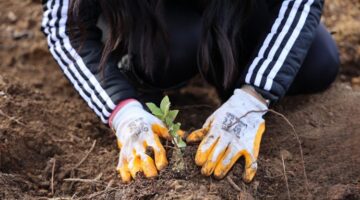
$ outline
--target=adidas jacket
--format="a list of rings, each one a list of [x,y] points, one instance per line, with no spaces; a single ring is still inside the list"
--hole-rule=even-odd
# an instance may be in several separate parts
[[[43,0],[43,11],[42,30],[46,37],[50,51],[65,75],[93,111],[106,123],[111,113],[119,102],[128,98],[136,98],[137,94],[136,90],[126,79],[117,67],[117,59],[111,56],[103,73],[98,69],[103,45],[101,41],[102,33],[96,24],[101,12],[95,0],[91,0],[81,9],[84,14],[81,19],[85,24],[87,34],[84,43],[81,43],[81,35],[77,31],[70,38],[68,18],[68,12],[70,0]],[[252,51],[238,85],[247,84],[251,85],[266,98],[275,101],[283,97],[291,84],[304,60],[308,50],[314,38],[316,30],[320,20],[324,0],[259,0],[258,2],[272,13],[275,13],[273,18],[264,20],[271,20],[271,25]]]

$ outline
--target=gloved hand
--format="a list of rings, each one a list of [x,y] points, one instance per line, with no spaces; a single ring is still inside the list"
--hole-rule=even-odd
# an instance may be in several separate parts
[[[220,179],[224,177],[235,163],[241,156],[245,156],[245,170],[243,176],[244,182],[250,182],[253,178],[257,169],[257,159],[262,135],[265,129],[265,122],[262,116],[266,113],[267,107],[266,105],[253,96],[241,89],[236,89],[230,99],[214,112],[206,121],[202,128],[191,133],[186,140],[189,142],[194,142],[203,139],[198,148],[195,159],[196,164],[202,167],[201,171],[203,175],[209,176],[213,173],[215,177]],[[259,112],[250,112],[252,111],[261,111]]]
[[[128,182],[135,178],[137,172],[143,172],[147,178],[158,176],[158,171],[166,167],[168,163],[165,150],[160,141],[159,136],[169,139],[170,136],[162,121],[157,118],[143,109],[142,105],[137,100],[132,100],[125,105],[110,118],[110,125],[113,129],[117,137],[117,142],[120,149],[119,159],[117,169],[123,181]],[[154,153],[155,162],[146,152],[147,147],[151,147],[153,149]]]

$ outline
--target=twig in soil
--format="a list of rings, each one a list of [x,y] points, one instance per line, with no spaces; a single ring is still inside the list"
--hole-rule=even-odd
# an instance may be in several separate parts
[[[80,166],[88,157],[91,152],[93,151],[96,144],[96,140],[95,139],[90,149],[86,154],[80,161],[80,162],[75,165],[72,169],[73,170],[74,170]]]
[[[76,182],[91,183],[100,184],[103,182],[99,181],[102,175],[102,174],[101,172],[98,176],[93,179],[86,179],[76,178],[72,178],[64,179],[64,181],[69,182]]]
[[[20,125],[25,126],[27,125],[14,117],[12,117],[8,115],[5,113],[0,109],[0,115],[4,117],[9,119],[9,120],[14,122]]]
[[[227,178],[227,180],[232,187],[239,192],[241,192],[242,191],[240,187],[237,185],[236,184],[232,179],[230,176],[225,177]]]
[[[114,180],[112,180],[114,179],[110,180],[105,189],[105,190],[109,190],[107,189],[111,188],[112,184],[113,186]]]
[[[70,137],[72,142],[75,140],[76,141],[84,141],[82,139],[76,136],[69,131],[67,131],[67,133]]]
[[[307,193],[310,194],[308,187],[308,180],[305,165],[303,150],[301,141],[299,137],[293,124],[289,121],[287,117],[280,113],[272,109],[267,109],[265,110],[253,110],[246,113],[242,116],[237,119],[234,123],[238,123],[241,119],[245,117],[249,114],[254,113],[262,113],[269,112],[278,116],[282,118],[292,129],[292,131],[298,143],[299,147],[300,154],[302,162],[304,179],[305,179],[305,188]]]
[[[282,163],[284,175],[284,177],[286,185],[288,198],[290,200],[291,198],[289,187],[288,181],[286,173],[286,169],[284,159],[282,153],[281,155]]]
[[[88,179],[72,178],[68,178],[63,180],[66,182],[76,182],[89,183],[93,183],[98,184],[102,183],[101,181],[93,179]]]
[[[56,159],[54,157],[53,159],[52,173],[51,180],[51,192],[53,196],[54,194],[54,176],[56,163]]]
[[[94,149],[96,144],[96,140],[95,139],[91,147],[84,157],[73,167],[69,169],[64,173],[63,177],[67,176],[70,172],[71,174],[72,177],[74,173],[73,173],[75,169],[76,169],[87,159],[89,155]]]
[[[77,194],[77,192],[76,192],[72,195],[71,200],[75,199],[75,198]]]
[[[96,197],[105,193],[111,192],[116,190],[118,189],[113,188],[109,188],[98,192],[96,192],[87,197],[83,198],[84,199],[92,199]]]
[[[103,194],[109,192],[116,190],[115,188],[111,188],[112,184],[113,184],[114,180],[110,180],[105,189],[103,190],[92,194],[88,197],[85,198],[87,199],[91,199],[95,198],[95,197]]]

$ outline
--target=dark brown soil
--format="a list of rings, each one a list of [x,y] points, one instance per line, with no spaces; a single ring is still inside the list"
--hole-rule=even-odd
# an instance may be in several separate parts
[[[242,191],[237,191],[226,178],[220,181],[201,175],[193,160],[197,145],[188,146],[185,153],[187,168],[186,173],[177,174],[172,172],[169,167],[160,173],[158,178],[150,180],[140,177],[129,185],[122,184],[115,171],[118,154],[114,135],[93,113],[76,93],[65,78],[47,50],[47,44],[39,29],[42,12],[40,2],[36,0],[0,1],[0,83],[0,199],[45,199],[49,198],[76,199],[287,199],[289,194],[292,199],[360,199],[360,85],[351,84],[352,79],[360,75],[360,33],[360,29],[355,27],[360,27],[360,4],[357,0],[347,1],[335,0],[327,2],[325,22],[335,34],[342,54],[343,69],[339,79],[328,91],[320,94],[286,98],[274,108],[279,112],[285,114],[294,125],[301,140],[307,177],[306,181],[298,141],[284,120],[272,114],[267,115],[267,131],[263,138],[259,161],[259,169],[254,181],[248,185],[241,181],[242,161],[236,164],[229,176]],[[190,131],[201,126],[204,121],[219,104],[213,89],[198,80],[194,80],[188,87],[169,94],[175,105],[181,110],[180,120],[186,130]],[[95,146],[83,163],[74,169],[81,159],[85,157],[95,141]],[[82,182],[70,182],[68,178],[86,179],[92,181]],[[167,148],[170,160],[172,148]],[[52,194],[52,170],[54,166],[54,170]],[[286,187],[285,174],[290,187]]]

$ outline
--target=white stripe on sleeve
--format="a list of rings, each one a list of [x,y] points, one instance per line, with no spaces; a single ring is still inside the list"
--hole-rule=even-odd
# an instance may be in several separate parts
[[[96,114],[100,116],[101,119],[105,124],[111,113],[107,110],[106,106],[112,110],[117,106],[112,101],[110,97],[102,87],[99,82],[85,65],[82,59],[71,45],[70,40],[66,32],[66,26],[68,14],[68,9],[69,1],[55,0],[49,0],[46,4],[46,10],[44,11],[42,25],[44,32],[47,36],[50,51],[62,69],[65,74],[73,84],[75,88],[88,104],[90,108],[94,110]],[[58,12],[60,8],[62,8],[60,12],[60,20],[58,17]],[[80,69],[82,74],[77,69],[73,60]],[[89,97],[84,93],[84,89],[91,96]],[[100,100],[100,96],[106,104],[105,106]],[[54,7],[50,8],[52,3],[55,3]],[[47,18],[51,14],[52,19]],[[55,27],[57,21],[59,27]],[[98,106],[101,110],[101,113],[97,108]],[[93,103],[97,104],[96,108]],[[68,55],[72,55],[71,59]],[[58,32],[59,37],[56,36]],[[54,40],[54,43],[50,42]],[[99,96],[96,95],[97,92]]]
[[[292,9],[283,28],[280,33],[270,51],[268,57],[261,66],[256,76],[255,82],[253,83],[257,86],[260,86],[261,80],[262,80],[264,71],[268,68],[269,64],[274,60],[274,57],[277,51],[279,50],[281,43],[283,43],[283,41],[286,35],[288,34],[291,27],[298,12],[300,6],[303,1],[304,0],[296,0]]]
[[[265,90],[270,90],[272,86],[274,77],[275,77],[283,64],[286,58],[293,46],[295,42],[300,34],[303,27],[310,12],[311,5],[313,4],[314,0],[309,0],[306,4],[299,20],[298,23],[289,39],[286,45],[283,49],[278,60],[270,72],[267,79],[265,86]]]
[[[271,31],[267,36],[257,56],[254,60],[250,66],[247,74],[245,79],[246,83],[250,83],[251,78],[253,75],[254,70],[260,60],[264,58],[264,54],[269,47],[270,43],[274,36],[278,31],[279,27],[283,20],[286,12],[288,8],[290,0],[285,0],[282,5],[280,10],[279,15],[275,21],[273,26],[272,27]]]

